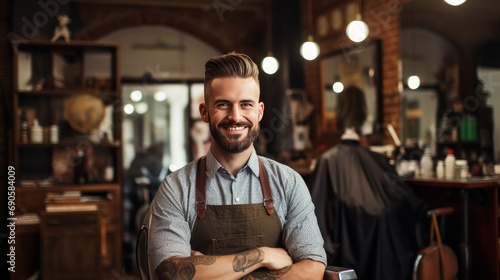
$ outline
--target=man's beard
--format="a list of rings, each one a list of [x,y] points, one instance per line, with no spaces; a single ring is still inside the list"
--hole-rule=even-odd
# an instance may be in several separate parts
[[[231,153],[239,153],[249,148],[258,137],[260,132],[259,126],[253,128],[250,123],[245,122],[233,123],[229,123],[227,122],[219,124],[220,129],[211,123],[209,118],[209,125],[212,136],[217,144],[225,151]],[[230,126],[230,125],[250,127],[248,135],[241,140],[237,140],[242,136],[240,135],[232,135],[228,138],[222,134],[221,129],[225,129],[222,127]]]

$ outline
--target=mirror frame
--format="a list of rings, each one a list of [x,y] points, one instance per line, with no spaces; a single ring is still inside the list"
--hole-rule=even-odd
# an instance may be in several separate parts
[[[327,54],[321,57],[321,127],[324,134],[329,134],[332,132],[332,128],[328,124],[326,101],[327,101],[326,92],[327,85],[326,72],[326,64],[325,60],[331,58],[338,57],[342,60],[342,56],[347,57],[351,55],[361,53],[367,49],[373,47],[374,51],[373,59],[371,63],[374,71],[373,79],[375,88],[376,106],[374,114],[373,127],[372,134],[378,134],[382,133],[383,117],[383,112],[382,108],[383,104],[382,85],[383,78],[382,65],[382,51],[381,46],[383,42],[379,39],[375,39],[370,41],[353,46],[346,47],[336,51]],[[335,125],[334,131],[341,130]]]

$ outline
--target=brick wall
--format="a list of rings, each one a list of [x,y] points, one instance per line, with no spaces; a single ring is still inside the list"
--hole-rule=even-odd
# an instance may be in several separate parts
[[[372,0],[370,1],[364,1],[363,18],[370,28],[370,35],[361,45],[377,39],[381,39],[382,85],[382,116],[384,125],[391,124],[399,131],[400,123],[400,97],[398,86],[400,74],[399,59],[400,61],[399,44],[399,18],[402,2],[397,0]],[[322,108],[323,104],[320,67],[320,58],[310,62],[306,60],[305,65],[306,73],[305,77],[307,90],[311,95],[312,100],[316,108]],[[316,40],[320,46],[322,55],[328,54],[339,50],[346,47],[356,47],[346,36],[344,32],[338,34]],[[312,135],[313,141],[317,144],[327,143],[332,136],[332,132],[328,131],[323,131],[320,110],[315,110],[318,112],[314,117],[312,127]],[[322,4],[316,4],[315,11],[315,18],[317,13],[324,12],[325,7],[317,7]],[[384,142],[390,143],[390,136],[386,130],[384,130]],[[343,4],[336,4],[335,8]]]
[[[263,42],[265,27],[264,15],[260,12],[236,7],[232,10],[227,10],[220,16],[213,8],[206,10],[197,8],[145,6],[115,4],[83,3],[79,7],[82,28],[75,33],[75,39],[84,40],[94,40],[119,29],[141,25],[153,25],[168,26],[188,33],[211,45],[222,52],[235,51],[246,53],[259,60],[265,56],[265,50]],[[263,46],[258,48],[255,46]]]

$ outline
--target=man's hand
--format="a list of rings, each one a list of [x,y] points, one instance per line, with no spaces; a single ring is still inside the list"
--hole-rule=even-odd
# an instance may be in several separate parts
[[[202,256],[203,254],[201,252],[193,250],[191,250],[191,256]]]
[[[282,269],[293,264],[293,260],[292,259],[287,252],[287,251],[282,248],[261,247],[260,249],[264,252],[263,266],[268,269],[271,270],[277,270]]]

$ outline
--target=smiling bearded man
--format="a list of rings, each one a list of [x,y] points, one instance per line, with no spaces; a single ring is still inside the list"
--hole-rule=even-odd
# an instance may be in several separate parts
[[[151,262],[159,279],[286,279],[321,280],[325,271],[326,255],[309,191],[301,176],[288,166],[258,155],[253,145],[259,134],[259,124],[264,112],[264,104],[260,100],[259,70],[257,66],[246,54],[230,53],[209,60],[205,65],[204,103],[200,104],[199,109],[202,120],[209,124],[212,140],[210,149],[205,156],[195,160],[166,177],[155,196],[151,206],[152,215],[149,248]]]

